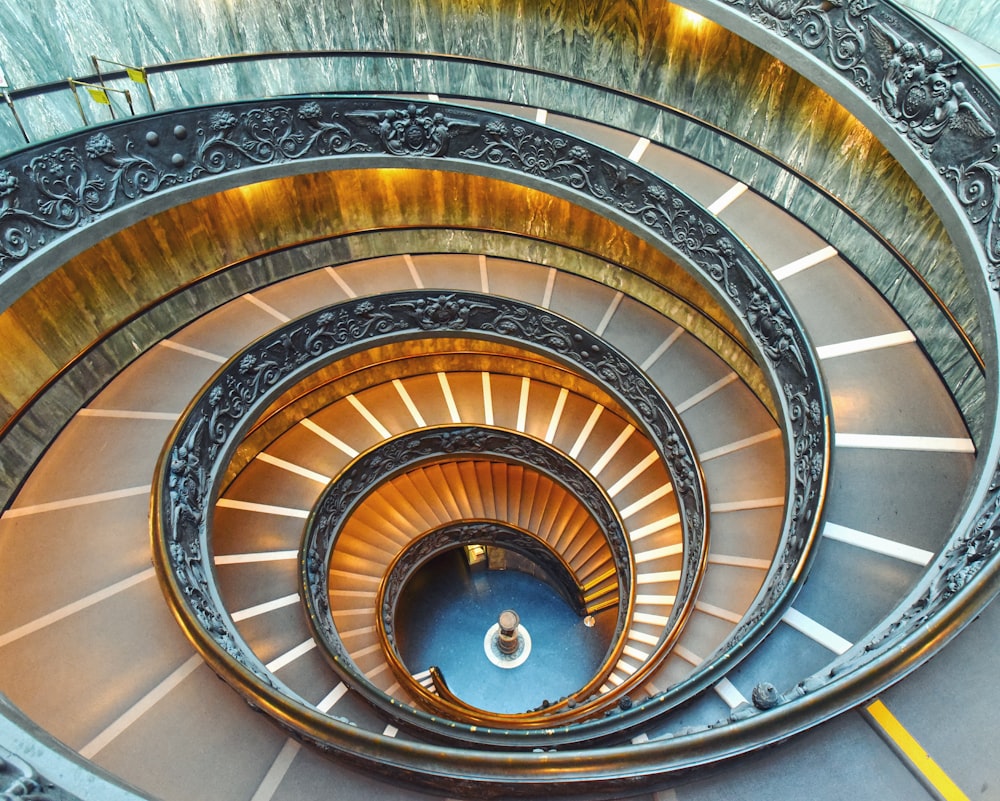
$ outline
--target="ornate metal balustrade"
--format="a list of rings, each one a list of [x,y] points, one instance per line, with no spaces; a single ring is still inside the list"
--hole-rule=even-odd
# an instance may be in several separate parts
[[[777,620],[804,569],[817,522],[826,477],[829,433],[819,373],[791,310],[767,274],[748,251],[705,212],[673,188],[621,158],[586,143],[498,115],[396,101],[320,98],[296,101],[298,105],[249,106],[191,112],[193,137],[184,123],[174,125],[172,144],[185,151],[170,157],[172,169],[153,182],[128,177],[148,174],[152,160],[134,154],[134,141],[125,130],[118,146],[105,134],[88,142],[88,155],[114,173],[112,203],[92,205],[97,216],[116,201],[126,205],[145,192],[152,194],[234,171],[313,158],[326,168],[339,157],[352,164],[424,164],[485,170],[543,186],[605,211],[646,233],[691,264],[719,294],[746,329],[780,395],[790,462],[789,502],[776,563],[731,647],[746,654]],[[212,495],[213,461],[231,447],[247,423],[243,415],[260,399],[298,374],[308,354],[317,359],[328,358],[330,344],[355,348],[367,336],[399,337],[432,331],[468,331],[473,318],[493,315],[488,336],[509,336],[519,332],[589,373],[621,397],[635,390],[635,378],[601,341],[582,331],[571,334],[524,316],[524,310],[498,309],[493,299],[442,296],[396,300],[390,310],[382,300],[354,303],[349,314],[315,315],[266,345],[275,352],[246,352],[239,362],[245,377],[236,382],[233,368],[188,414],[188,423],[172,452],[170,474],[154,506],[173,529],[158,560],[171,565],[180,580],[173,594],[198,623],[190,635],[205,651],[219,650],[210,660],[224,672],[235,670],[244,674],[235,682],[248,696],[280,687],[241,646],[205,579],[204,515]],[[684,440],[645,399],[633,396],[625,400],[660,445],[674,479],[686,532],[704,523],[704,501],[696,496],[696,465]],[[627,713],[634,727],[701,689],[735,662],[730,654],[721,654],[692,679]],[[308,713],[300,733],[308,739],[351,750],[335,722],[310,720]],[[700,560],[691,549],[682,576],[682,595],[689,598]],[[584,736],[606,736],[629,725],[625,720],[592,722]],[[297,701],[273,702],[284,711],[277,716],[286,721],[300,715]],[[161,140],[145,136],[146,148],[157,149]]]
[[[590,146],[555,137],[543,128],[499,118],[491,130],[482,131],[478,143],[459,151],[471,161],[493,165],[590,196],[591,201],[650,230],[697,264],[731,304],[750,331],[783,393],[785,417],[800,427],[791,438],[795,478],[792,535],[786,527],[781,561],[768,584],[767,596],[754,608],[759,620],[748,622],[746,644],[766,631],[768,601],[786,598],[798,570],[788,567],[796,557],[805,554],[815,526],[815,508],[825,476],[828,441],[820,385],[803,339],[796,329],[790,311],[752,256],[708,218],[700,219],[698,207],[649,175],[641,190],[616,185],[605,170],[593,170],[596,160],[613,165],[615,157]],[[231,118],[221,115],[198,129],[204,136],[197,151],[206,160],[184,180],[196,181],[216,170],[223,173],[227,167],[223,155],[209,157],[212,152],[230,152],[230,169],[295,159],[322,140],[318,150],[326,159],[332,142],[346,154],[358,154],[363,148],[335,137],[277,135],[273,126],[259,142],[233,131]],[[387,101],[378,103],[380,124],[399,114],[401,128],[395,133],[367,129],[371,142],[382,142],[382,160],[401,148],[408,159],[450,154],[455,141],[453,119],[440,112]],[[116,144],[95,139],[90,158],[100,160],[117,178],[109,183],[123,205],[142,195],[181,186],[171,180],[130,182],[123,176],[143,174],[145,160],[118,159]],[[37,226],[27,223],[5,241],[27,254],[46,246],[40,238],[30,243]],[[332,111],[327,122],[313,126],[313,105],[299,119],[290,113],[269,116],[272,126],[276,119],[312,130],[340,125]],[[74,216],[72,198],[68,196],[67,230],[103,215],[113,204],[92,203],[88,218]],[[268,135],[275,141],[298,142],[297,149],[265,147]],[[72,169],[82,161],[64,153],[60,155]],[[625,163],[626,174],[643,177],[641,169]],[[248,111],[241,123],[253,128],[255,115]],[[127,136],[122,141],[127,154],[134,146]],[[183,166],[186,158],[171,159],[171,163]],[[7,199],[7,209],[15,209],[14,200]],[[179,124],[173,134],[187,131]],[[466,137],[475,129],[470,122]]]
[[[640,774],[686,767],[779,740],[853,704],[913,667],[991,597],[996,584],[998,537],[996,511],[1000,506],[1000,473],[994,473],[996,446],[991,433],[986,444],[988,471],[971,494],[969,510],[949,544],[912,597],[902,604],[877,638],[846,655],[837,668],[804,684],[767,714],[753,715],[721,744],[714,744],[714,731],[695,732],[640,747],[605,749],[584,758],[579,752],[545,755],[543,777],[536,754],[469,755],[457,750],[388,743],[374,735],[356,731],[349,738],[335,731],[331,746],[365,762],[379,762],[409,778],[468,793],[518,782],[517,791],[538,790],[558,774],[564,787],[629,786]],[[972,253],[979,254],[984,280],[996,287],[998,199],[997,140],[998,116],[995,92],[957,58],[958,69],[942,80],[938,74],[953,56],[946,47],[886,2],[823,4],[740,0],[739,11],[761,27],[765,41],[781,37],[803,57],[831,65],[853,86],[857,76],[865,77],[868,102],[903,141],[941,177],[953,203],[968,217]],[[826,465],[815,458],[829,449],[823,407],[813,405],[820,388],[798,380],[784,398],[802,397],[793,414],[785,407],[785,418],[797,420],[805,432],[791,450],[796,456],[796,488],[820,487]],[[2,175],[3,221],[19,220],[21,228],[4,234],[5,255],[18,260],[49,245],[38,239],[31,204],[23,207],[16,174]],[[65,227],[60,229],[61,212],[40,227],[65,236],[106,213],[95,195],[95,211],[78,216],[81,196],[74,179],[71,190],[42,200],[51,211],[65,205]],[[173,452],[178,465],[189,462],[193,484],[182,481],[171,488],[179,517],[198,524],[207,509],[193,491],[198,484],[197,451],[181,445]],[[766,346],[783,329],[779,292],[776,310],[758,301],[754,315],[773,333],[754,336],[771,366],[785,366],[781,376],[795,377],[784,348]],[[741,275],[737,287],[738,317],[748,321],[753,282],[741,274],[753,258],[739,250],[736,257]],[[966,155],[957,156],[945,140],[966,122],[968,113],[980,124]],[[892,73],[906,63],[925,74],[902,95]],[[887,29],[888,49],[875,44],[873,18]],[[189,564],[193,577],[211,568],[194,559]],[[79,146],[75,157],[66,154],[66,163],[74,170],[83,160]],[[699,250],[680,237],[680,251],[693,257]],[[551,135],[526,123],[517,123],[524,130],[537,130],[541,139]],[[990,380],[995,382],[995,358],[989,353]],[[788,547],[796,553],[805,550],[807,539]],[[628,213],[629,200],[621,196],[617,208]],[[804,350],[793,332],[790,337],[798,353]],[[210,436],[208,429],[198,429],[193,439]],[[642,174],[632,164],[621,165],[634,174]],[[180,167],[186,163],[184,153],[177,152]],[[995,296],[988,303],[995,320]],[[113,172],[122,165],[105,164]]]
[[[98,235],[103,220],[137,202],[203,183],[207,192],[212,178],[267,166],[286,171],[296,162],[314,160],[319,168],[341,163],[385,165],[395,163],[428,164],[480,170],[497,169],[501,175],[539,185],[587,203],[640,229],[683,258],[715,288],[747,330],[779,393],[789,435],[790,511],[782,536],[781,557],[748,621],[746,634],[759,638],[778,619],[771,602],[787,598],[794,579],[815,533],[816,514],[827,472],[828,433],[819,374],[794,315],[770,277],[751,254],[709,214],[671,186],[626,159],[589,144],[524,121],[440,105],[368,98],[315,98],[287,104],[252,104],[174,113],[168,116],[131,121],[37,155],[23,154],[31,186],[20,187],[12,175],[0,223],[5,249],[1,261],[8,266],[43,252],[69,233]],[[681,472],[677,492],[684,493],[691,480]]]
[[[596,694],[620,657],[634,602],[634,561],[631,544],[616,511],[599,485],[571,460],[547,444],[521,434],[482,426],[443,426],[423,429],[391,439],[357,458],[334,479],[319,498],[308,521],[302,546],[301,584],[311,629],[345,682],[362,692],[369,701],[402,724],[426,728],[443,736],[471,739],[479,726],[496,729],[492,736],[502,741],[511,734],[503,729],[554,724],[560,712],[571,721],[610,704],[630,688],[626,685],[600,697]],[[384,633],[391,665],[410,694],[435,713],[435,718],[411,714],[400,718],[400,703],[377,689],[355,665],[336,628],[330,606],[329,566],[341,531],[360,504],[383,483],[400,474],[431,463],[462,461],[472,458],[521,464],[565,486],[599,525],[611,555],[619,583],[619,605],[612,644],[593,678],[579,691],[535,714],[503,715],[443,701],[413,680],[398,658],[393,635],[393,612],[401,583],[390,579],[396,568],[390,566],[383,578],[383,603],[372,613]],[[480,542],[484,535],[497,536],[490,528],[504,530],[496,521],[456,521],[414,542],[416,562],[407,572],[435,554],[456,544]],[[692,604],[681,597],[665,629],[664,637],[681,626]],[[560,556],[538,542],[543,565]],[[456,729],[455,722],[472,723],[472,730]],[[702,541],[699,550],[705,554],[708,544]],[[445,716],[445,726],[436,716]],[[407,554],[410,545],[397,558]]]
[[[184,415],[160,464],[153,506],[156,560],[169,600],[189,634],[216,670],[263,708],[274,707],[274,692],[301,703],[252,653],[227,616],[210,574],[211,557],[209,512],[226,462],[255,418],[280,393],[311,372],[343,355],[390,341],[455,334],[511,342],[527,350],[537,350],[597,382],[628,410],[662,457],[673,483],[682,530],[684,560],[671,627],[678,627],[690,613],[707,554],[707,520],[704,487],[693,450],[671,408],[644,375],[615,349],[570,321],[527,304],[471,293],[430,294],[410,291],[345,303],[307,315],[250,346],[218,373]],[[376,481],[407,463],[406,452],[425,460],[458,449],[468,453],[489,452],[490,431],[442,428],[392,441],[351,465],[320,502],[315,519],[321,522],[304,545],[303,569],[311,620],[331,653],[344,657],[329,622],[325,567],[336,530],[337,512],[344,512]],[[534,440],[503,435],[495,446],[497,457],[510,458],[513,450],[524,451],[523,461],[558,474],[558,479],[585,500],[593,495],[593,486],[576,473],[556,469],[553,452]],[[605,529],[622,576],[626,597],[631,598],[631,556],[619,522],[593,498],[591,512]],[[473,726],[463,729],[462,740],[495,739],[494,735]],[[561,727],[562,737],[577,738],[568,725]],[[556,735],[548,730],[542,737],[551,742]]]
[[[985,454],[977,487],[969,495],[969,504],[950,541],[923,579],[872,638],[847,652],[824,674],[802,682],[781,700],[788,701],[830,686],[833,680],[854,672],[857,686],[879,687],[919,663],[916,655],[935,637],[939,642],[953,635],[1000,588],[1000,524],[1000,463],[998,459],[996,335],[1000,286],[1000,94],[975,66],[921,22],[887,0],[852,0],[844,3],[762,0],[694,0],[707,14],[732,19],[720,6],[748,18],[752,26],[739,25],[740,32],[778,55],[797,50],[808,57],[801,65],[811,76],[835,75],[842,93],[853,99],[844,103],[878,124],[872,126],[890,149],[901,158],[909,151],[917,158],[906,161],[909,172],[931,197],[946,195],[934,203],[966,260],[967,271],[991,288],[982,298],[990,328],[992,351],[987,368],[987,393],[992,402],[990,428],[979,452]],[[874,676],[876,665],[884,671],[881,679]],[[963,603],[951,603],[961,593]]]

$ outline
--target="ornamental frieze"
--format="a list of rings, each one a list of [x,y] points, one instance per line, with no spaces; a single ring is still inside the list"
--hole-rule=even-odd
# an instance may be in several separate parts
[[[745,14],[754,22],[805,49],[821,63],[841,75],[866,96],[873,109],[946,181],[956,203],[963,209],[986,255],[986,276],[994,290],[1000,289],[1000,130],[1000,101],[994,88],[969,68],[959,55],[927,29],[882,0],[722,0]]]

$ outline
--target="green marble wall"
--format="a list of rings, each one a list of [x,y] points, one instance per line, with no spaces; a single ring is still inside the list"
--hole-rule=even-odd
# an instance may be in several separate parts
[[[325,91],[402,91],[491,98],[553,109],[631,130],[719,167],[796,213],[827,238],[893,300],[935,358],[963,407],[975,404],[982,391],[959,338],[953,336],[903,265],[826,199],[761,154],[655,104],[677,108],[761,148],[828,189],[883,234],[928,281],[979,348],[984,347],[972,293],[952,245],[931,207],[891,156],[835,101],[776,59],[708,21],[692,26],[677,7],[655,0],[555,0],[548,2],[385,0],[365,2],[278,0],[125,0],[116,4],[102,0],[0,0],[0,14],[6,23],[0,36],[0,62],[14,87],[91,73],[89,54],[133,64],[152,64],[217,54],[330,49],[452,54],[511,65],[375,56],[241,62],[152,75],[151,82],[158,108],[268,95]],[[29,130],[41,137],[81,125],[74,99],[65,92],[58,98],[26,98],[17,102]],[[0,108],[0,147],[16,148],[20,137],[5,109]],[[91,118],[107,118],[107,110],[83,99]],[[122,82],[134,91],[139,112],[149,109],[139,87]],[[568,83],[550,74],[593,82],[594,87]]]
[[[964,33],[1000,52],[1000,0],[904,0],[903,5],[920,12]]]

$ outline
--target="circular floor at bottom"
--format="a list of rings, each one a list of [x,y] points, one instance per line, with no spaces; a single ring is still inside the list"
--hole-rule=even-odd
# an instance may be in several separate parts
[[[452,692],[467,703],[495,713],[518,713],[540,706],[545,701],[555,701],[581,688],[594,675],[606,654],[615,614],[612,610],[599,615],[597,625],[590,627],[547,582],[516,570],[470,570],[456,551],[433,560],[411,579],[400,601],[396,629],[401,656],[409,671],[415,674],[437,665]],[[521,665],[507,670],[491,663],[484,650],[484,637],[503,610],[514,609],[531,638],[531,652]]]

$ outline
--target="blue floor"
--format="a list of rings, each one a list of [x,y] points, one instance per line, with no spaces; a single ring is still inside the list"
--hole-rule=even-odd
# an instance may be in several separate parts
[[[473,574],[454,551],[425,566],[409,583],[400,601],[396,628],[400,654],[410,673],[418,673],[433,665],[439,667],[451,691],[468,703],[485,710],[501,713],[516,713],[540,706],[544,700],[555,701],[582,687],[600,666],[608,647],[614,612],[605,613],[596,626],[590,628],[552,587],[540,580],[516,570],[484,570]],[[483,646],[486,633],[496,622],[501,611],[514,608],[531,637],[531,652],[522,665],[507,669],[496,666],[488,658]]]

